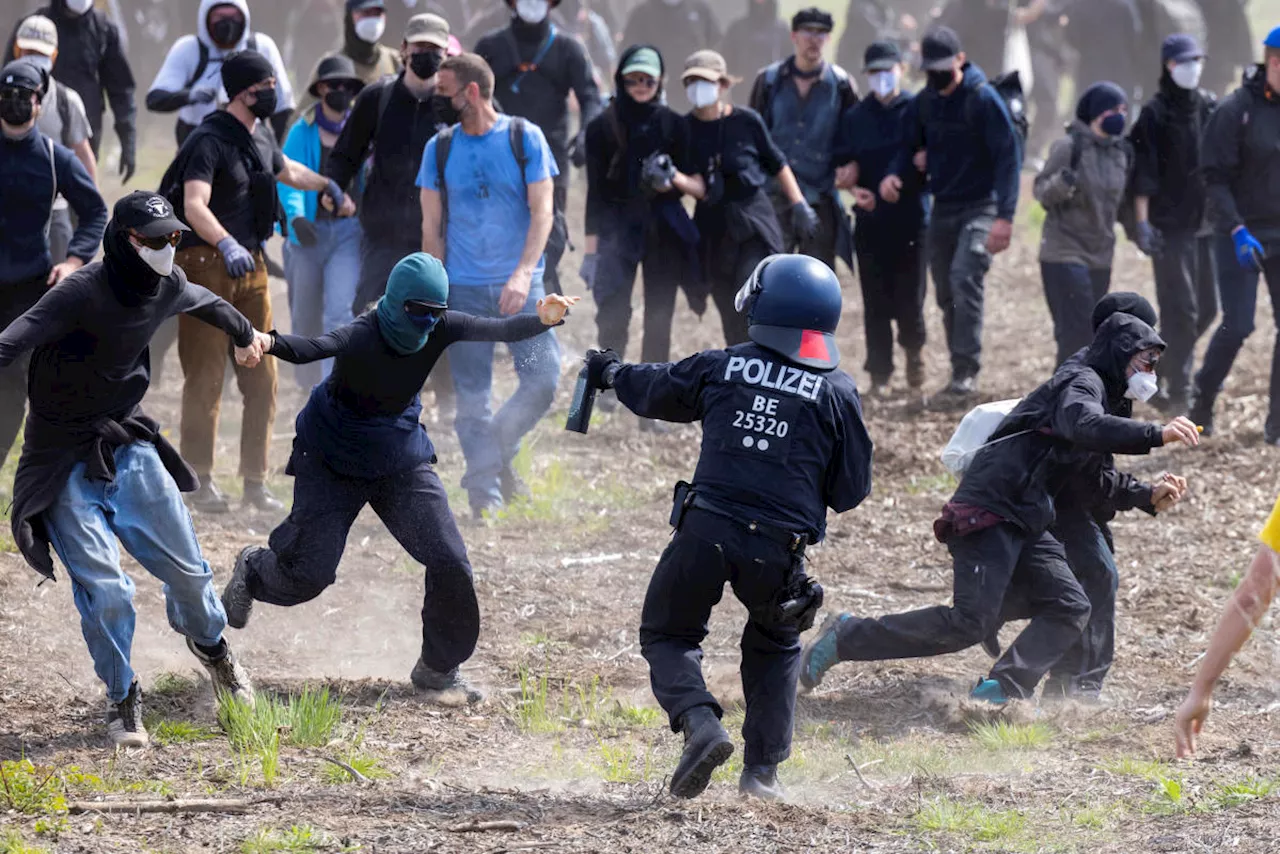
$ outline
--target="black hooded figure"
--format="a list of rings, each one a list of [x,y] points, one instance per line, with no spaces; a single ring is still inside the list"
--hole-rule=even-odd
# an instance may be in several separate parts
[[[587,174],[588,180],[585,225],[588,249],[582,272],[597,305],[598,346],[625,354],[632,311],[631,297],[638,265],[643,264],[645,308],[641,362],[652,363],[668,361],[676,291],[684,284],[691,306],[701,315],[708,294],[698,286],[697,231],[681,203],[681,186],[692,179],[684,177],[695,172],[690,156],[688,123],[661,101],[665,63],[653,46],[637,45],[625,49],[614,78],[617,93],[608,107],[588,125],[586,133]],[[624,70],[641,79],[656,81],[655,91],[646,102],[636,102],[624,81]],[[673,169],[679,178],[667,177]],[[665,171],[657,170],[661,160]]]
[[[804,651],[800,681],[811,689],[837,661],[930,657],[959,651],[988,639],[1004,620],[1030,618],[1030,622],[973,691],[973,698],[997,703],[1032,697],[1041,678],[1078,642],[1090,616],[1090,603],[1069,568],[1062,544],[1047,531],[1055,516],[1054,496],[1089,457],[1096,454],[1144,454],[1171,441],[1197,443],[1195,427],[1184,418],[1163,427],[1122,417],[1127,395],[1155,388],[1138,380],[1142,374],[1154,380],[1154,363],[1165,344],[1150,326],[1131,314],[1116,313],[1102,323],[1082,360],[1069,360],[1046,382],[1022,400],[975,455],[958,488],[934,525],[935,536],[947,545],[954,562],[953,604],[876,618],[857,618],[844,613],[830,618]]]
[[[717,51],[724,57],[729,68],[745,70],[764,67],[790,56],[793,51],[789,26],[779,17],[777,0],[747,0],[747,13],[727,28]],[[751,91],[738,81],[730,90],[734,101],[745,103]]]

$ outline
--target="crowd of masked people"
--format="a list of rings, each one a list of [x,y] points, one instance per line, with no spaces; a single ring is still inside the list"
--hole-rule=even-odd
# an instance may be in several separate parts
[[[855,382],[839,367],[840,261],[857,273],[865,314],[867,395],[889,394],[900,347],[911,401],[924,403],[926,278],[933,278],[952,373],[931,400],[949,406],[977,400],[987,274],[994,256],[1010,246],[1028,143],[1015,80],[985,73],[952,27],[931,28],[907,54],[897,39],[868,39],[855,73],[825,59],[835,20],[823,8],[800,9],[789,23],[789,54],[757,69],[735,67],[713,48],[715,24],[693,5],[677,52],[642,37],[610,45],[612,98],[602,99],[598,54],[554,23],[550,0],[517,0],[467,52],[443,15],[420,13],[389,35],[384,0],[346,0],[343,49],[321,58],[296,94],[275,41],[253,28],[246,0],[201,0],[194,32],[175,41],[144,99],[151,112],[173,114],[177,151],[156,188],[128,193],[109,214],[96,182],[104,106],[111,105],[126,183],[137,168],[133,81],[114,24],[88,2],[61,0],[18,23],[0,77],[0,314],[0,443],[11,448],[30,402],[11,515],[16,544],[37,572],[54,577],[53,550],[71,577],[87,643],[108,695],[108,731],[117,746],[146,745],[139,688],[131,667],[132,585],[121,570],[115,539],[166,585],[170,621],[219,688],[252,703],[251,680],[222,633],[248,624],[256,602],[285,607],[312,600],[333,583],[352,523],[367,504],[426,571],[422,649],[410,678],[421,692],[467,704],[481,698],[458,670],[474,651],[481,623],[467,553],[422,420],[424,386],[459,435],[470,519],[483,522],[528,491],[513,467],[523,439],[553,404],[563,357],[555,331],[578,299],[561,295],[558,267],[570,246],[565,205],[574,168],[586,171],[585,241],[578,270],[593,299],[598,347],[587,354],[585,381],[657,434],[670,422],[704,422],[697,481],[676,492],[675,537],[653,577],[640,636],[657,696],[686,745],[670,787],[679,796],[699,795],[733,749],[701,677],[699,644],[726,579],[749,609],[743,672],[747,698],[745,794],[780,797],[776,768],[789,754],[796,682],[811,690],[838,661],[922,657],[982,644],[998,659],[972,696],[997,704],[1048,692],[1096,697],[1114,656],[1115,558],[1108,523],[1119,510],[1167,511],[1188,488],[1172,473],[1151,484],[1116,469],[1114,457],[1212,436],[1214,402],[1253,323],[1259,274],[1280,306],[1280,162],[1280,27],[1270,33],[1236,89],[1218,98],[1200,87],[1207,53],[1192,34],[1170,33],[1158,48],[1159,89],[1131,119],[1132,87],[1106,79],[1083,88],[1065,135],[1052,141],[1032,186],[1045,215],[1039,262],[1061,364],[980,446],[933,529],[956,561],[954,604],[879,618],[833,615],[801,650],[823,593],[803,572],[805,547],[823,540],[827,510],[853,510],[871,490],[871,447]],[[292,507],[265,544],[244,548],[219,598],[187,514],[231,509],[212,475],[223,382],[230,362],[243,397],[239,470],[247,507],[284,511],[266,484],[280,360],[307,393],[286,472],[295,479]],[[175,339],[184,376],[179,448],[139,407],[166,339]],[[697,314],[715,303],[726,346],[670,363],[672,321],[680,291]],[[1117,223],[1153,264],[1158,308],[1134,293],[1109,293]],[[265,245],[282,236],[292,334],[275,331]],[[494,344],[508,346],[519,384],[494,411]],[[639,364],[625,363],[636,275],[645,306]],[[1276,345],[1266,443],[1280,445],[1280,342]],[[1133,402],[1153,402],[1171,418],[1165,425],[1133,419]],[[655,25],[662,0],[635,8],[627,31]],[[1222,316],[1198,372],[1191,362],[1221,303]],[[1031,619],[1008,650],[999,645],[1003,622]]]

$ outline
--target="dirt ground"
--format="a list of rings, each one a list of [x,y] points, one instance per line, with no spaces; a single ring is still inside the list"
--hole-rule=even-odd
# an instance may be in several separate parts
[[[735,793],[741,750],[698,801],[674,802],[664,791],[679,745],[652,701],[635,633],[647,579],[666,540],[670,485],[691,473],[700,437],[696,425],[662,436],[640,433],[631,415],[600,415],[586,438],[562,430],[577,355],[594,341],[593,308],[587,303],[562,331],[565,379],[555,409],[533,434],[526,463],[535,497],[486,527],[465,527],[484,619],[479,649],[465,671],[490,693],[485,706],[466,710],[439,709],[416,700],[406,678],[417,654],[422,575],[369,513],[353,529],[335,586],[311,603],[286,610],[259,604],[249,628],[229,635],[263,692],[286,695],[325,685],[341,702],[341,720],[321,747],[281,747],[277,768],[235,748],[218,729],[208,684],[165,619],[161,587],[132,563],[139,615],[133,658],[147,691],[150,727],[167,741],[141,753],[113,756],[106,744],[103,695],[86,652],[65,575],[42,587],[16,554],[0,554],[0,759],[0,851],[115,852],[339,851],[398,852],[926,851],[1276,852],[1275,733],[1277,641],[1269,621],[1230,669],[1196,762],[1172,763],[1171,717],[1223,602],[1254,551],[1254,536],[1276,495],[1280,457],[1261,437],[1273,326],[1264,294],[1258,327],[1228,382],[1215,436],[1198,450],[1172,449],[1122,463],[1149,477],[1167,469],[1188,476],[1192,493],[1179,509],[1157,520],[1136,513],[1116,524],[1121,571],[1117,661],[1101,705],[1018,705],[1002,713],[973,708],[962,698],[990,663],[979,650],[930,660],[840,666],[799,706],[795,755],[781,770],[793,800],[787,805],[744,804]],[[901,389],[864,405],[876,449],[874,491],[860,509],[831,519],[828,542],[810,553],[832,609],[875,614],[934,604],[949,598],[949,562],[930,525],[953,485],[936,457],[959,415],[909,412]],[[983,394],[994,400],[1024,394],[1050,373],[1053,344],[1035,260],[1036,227],[1028,220],[989,278]],[[244,801],[242,814],[63,814],[61,801],[42,809],[14,793],[24,781],[73,802],[206,798]],[[736,647],[745,611],[729,596],[716,611],[705,647],[708,679],[728,708],[741,702]],[[220,588],[240,547],[263,542],[278,518],[248,513],[194,520]],[[840,339],[845,367],[866,383],[859,288],[849,276]],[[273,457],[282,469],[302,394],[283,365]],[[239,398],[230,390],[224,405],[218,471],[225,486],[235,492]],[[174,358],[146,406],[176,437],[181,374]],[[717,344],[715,308],[700,320],[681,308],[675,356]],[[431,423],[443,477],[456,495],[463,462],[450,425]],[[1152,294],[1150,267],[1128,246],[1120,247],[1114,286]],[[938,310],[929,305],[931,388],[947,375]],[[363,769],[370,782],[354,782],[325,756]],[[572,254],[564,263],[571,292],[582,293]],[[513,822],[508,830],[466,831],[484,821]],[[279,473],[273,487],[284,496],[292,483]],[[513,382],[504,362],[500,392]]]

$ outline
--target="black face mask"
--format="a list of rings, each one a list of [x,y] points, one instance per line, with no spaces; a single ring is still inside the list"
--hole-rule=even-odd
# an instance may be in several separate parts
[[[224,48],[234,47],[240,40],[244,33],[245,25],[244,20],[238,17],[223,18],[209,26],[209,35],[218,46]]]
[[[266,120],[275,114],[277,106],[277,102],[276,89],[274,87],[260,90],[256,94],[256,102],[248,107],[250,111],[255,117]]]
[[[324,101],[325,105],[336,112],[345,113],[349,108],[354,97],[352,92],[345,88],[339,88],[328,91],[324,96]]]
[[[24,125],[32,119],[34,107],[30,93],[23,91],[18,94],[9,94],[0,101],[0,119],[6,123],[15,126]]]
[[[461,121],[461,116],[458,110],[453,107],[452,98],[438,94],[431,97],[433,114],[437,122],[451,126]]]
[[[929,87],[939,91],[943,90],[950,86],[955,80],[954,70],[946,70],[944,71],[929,71],[926,73],[927,83]]]
[[[442,61],[439,53],[433,50],[410,55],[408,59],[409,66],[415,75],[421,79],[428,79],[436,73]]]

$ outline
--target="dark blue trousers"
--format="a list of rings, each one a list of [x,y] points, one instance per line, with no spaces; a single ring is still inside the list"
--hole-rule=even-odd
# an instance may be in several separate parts
[[[1051,669],[1044,690],[1046,695],[1097,695],[1114,660],[1116,595],[1118,584],[1118,573],[1113,554],[1101,526],[1086,512],[1060,509],[1051,532],[1064,546],[1068,564],[1088,599],[1091,608],[1089,619],[1080,638]]]
[[[723,708],[708,691],[702,673],[702,643],[708,631],[708,621],[713,608],[721,599],[726,581],[751,613],[741,639],[741,672],[747,708],[743,730],[746,764],[777,764],[789,758],[801,647],[796,627],[773,625],[756,610],[767,611],[789,580],[795,558],[784,546],[748,531],[744,526],[699,509],[690,509],[660,559],[650,583],[643,608],[640,635],[642,652],[649,665],[653,693],[668,715],[673,731],[678,731],[681,716],[690,709],[705,704],[721,716]]]
[[[350,528],[365,505],[369,504],[403,548],[425,569],[422,613],[422,658],[427,667],[446,673],[469,658],[474,651],[479,631],[479,611],[466,549],[447,501],[446,492],[433,467],[427,463],[377,480],[342,477],[328,468],[318,454],[295,449],[292,461],[294,476],[294,501],[289,517],[270,534],[268,550],[257,552],[250,564],[248,588],[255,600],[285,607],[309,601],[333,584]]]
[[[1053,321],[1055,338],[1057,345],[1057,364],[1062,363],[1080,349],[1089,346],[1093,339],[1092,312],[1095,305],[1109,290],[1112,268],[1091,269],[1082,264],[1056,263],[1041,262],[1041,267],[1044,290]]]

